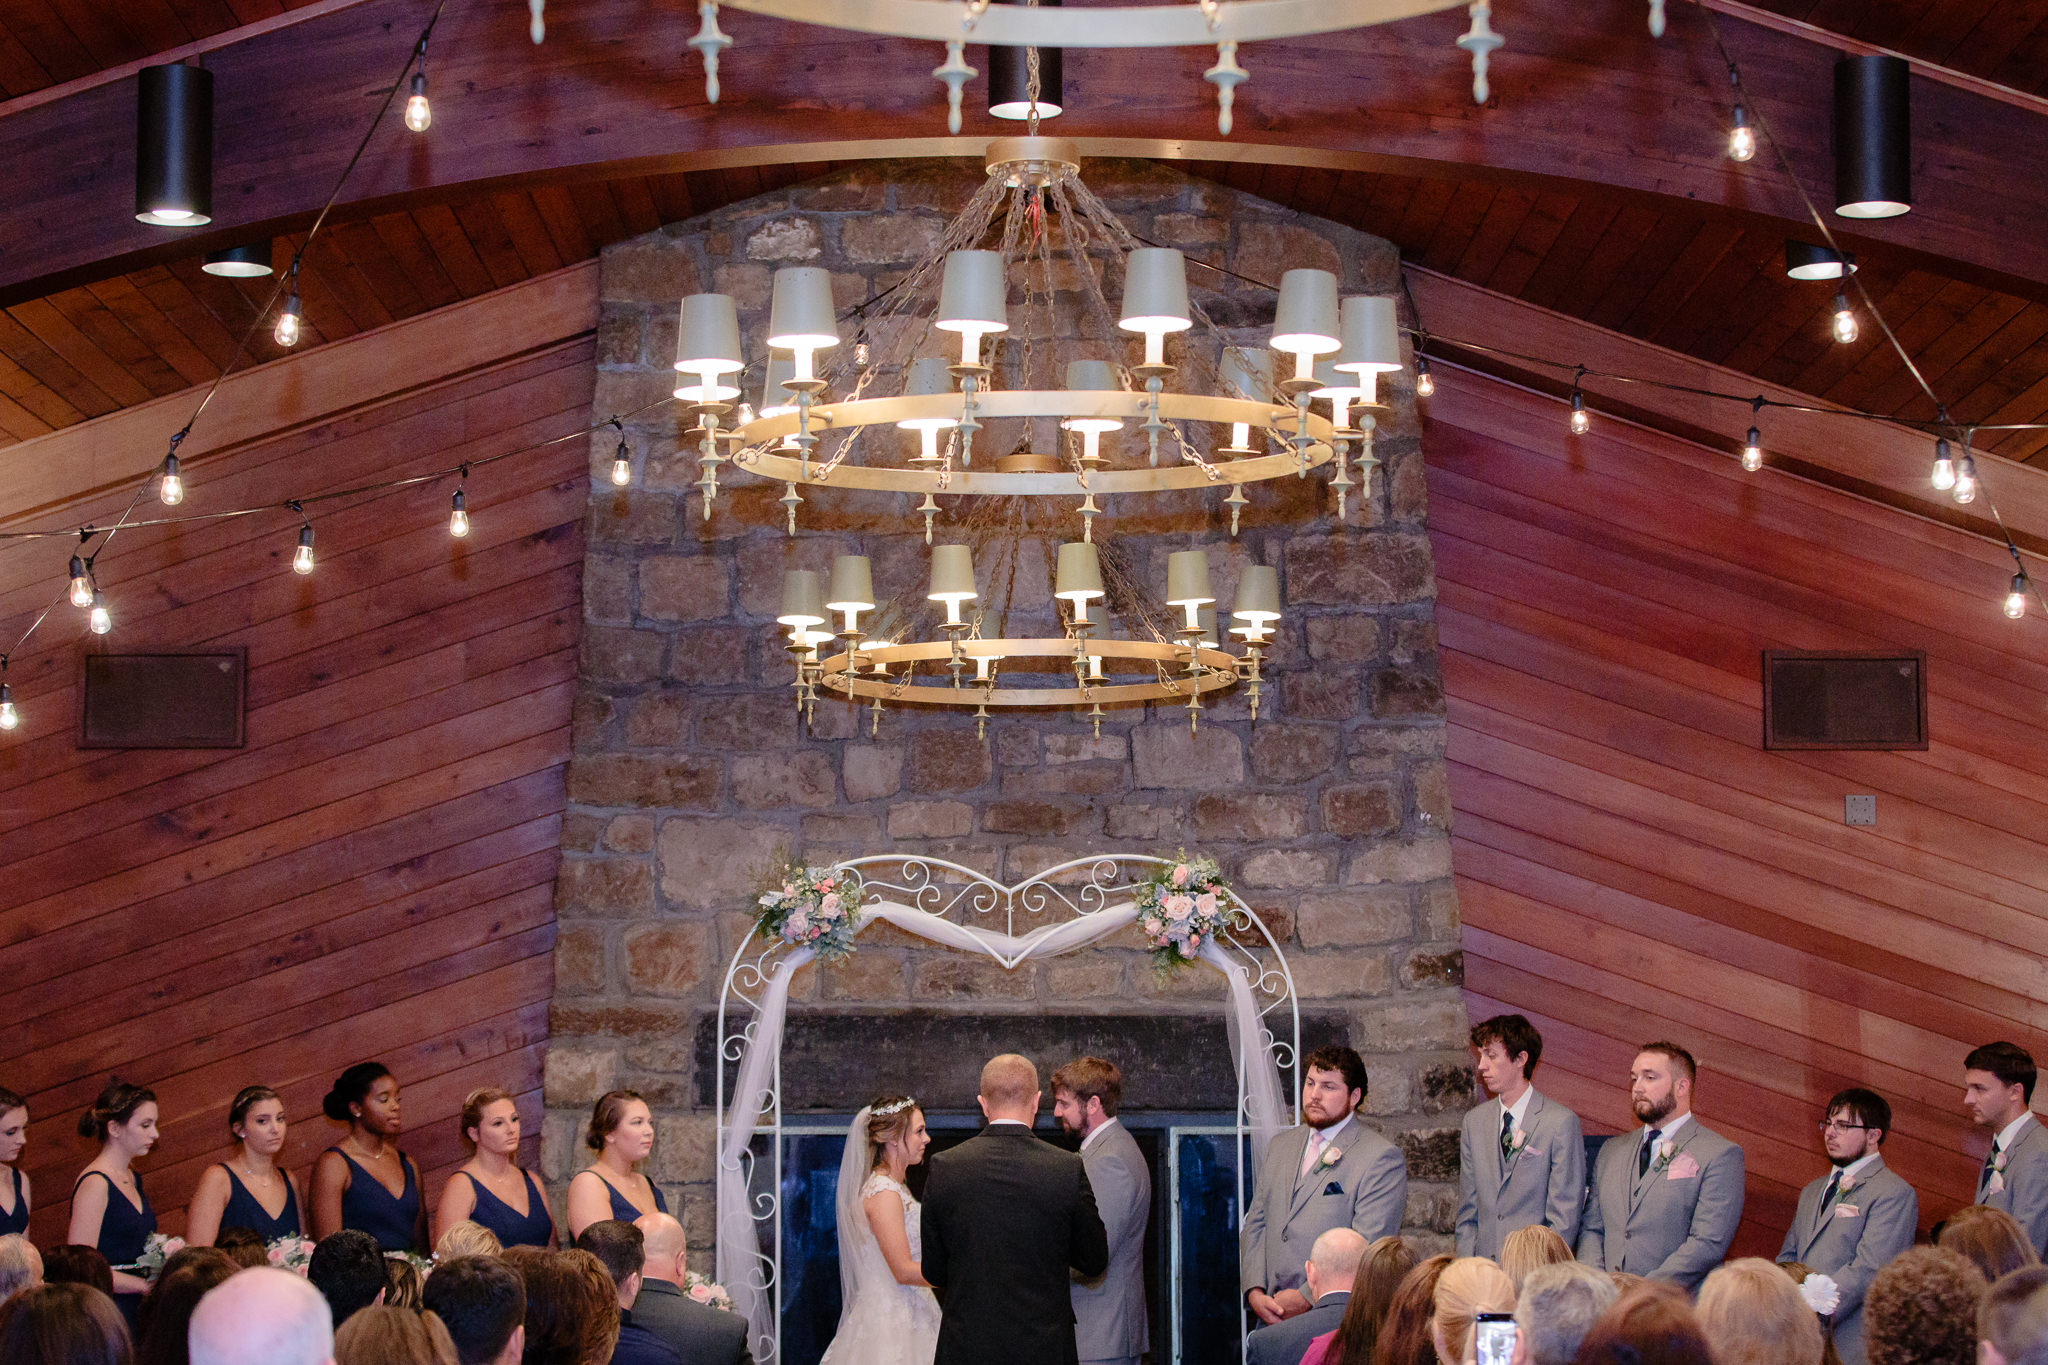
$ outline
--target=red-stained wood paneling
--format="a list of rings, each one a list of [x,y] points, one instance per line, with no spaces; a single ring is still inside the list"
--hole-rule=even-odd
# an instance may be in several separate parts
[[[1970,1045],[2007,1036],[2040,1053],[2048,1041],[2048,984],[2038,951],[2048,915],[2048,758],[2048,622],[2003,619],[1996,594],[2002,552],[1983,541],[1771,471],[1745,476],[1729,457],[1606,418],[1583,440],[1567,436],[1556,403],[1480,377],[1441,372],[1425,417],[1430,503],[1469,1007],[1475,1017],[1518,1009],[1545,1031],[1544,1085],[1602,1133],[1627,1127],[1626,1068],[1639,1042],[1670,1036],[1700,1058],[1699,1116],[1746,1148],[1750,1187],[1737,1254],[1775,1254],[1801,1185],[1826,1170],[1812,1125],[1831,1092],[1860,1083],[1887,1095],[1897,1116],[1886,1159],[1919,1189],[1924,1225],[1969,1202],[1983,1145],[1959,1109],[1961,1060]],[[1792,753],[1761,749],[1760,651],[1772,648],[1916,649],[1928,654],[1932,747],[1924,752]],[[1879,825],[1848,828],[1843,796],[1876,793]]]

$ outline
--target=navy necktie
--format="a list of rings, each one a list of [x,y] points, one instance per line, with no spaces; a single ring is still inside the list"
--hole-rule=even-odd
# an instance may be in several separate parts
[[[1661,1135],[1661,1129],[1651,1129],[1646,1136],[1639,1154],[1637,1179],[1641,1179],[1648,1172],[1656,1146]]]
[[[1513,1117],[1511,1112],[1504,1109],[1500,1137],[1500,1145],[1504,1165],[1511,1155],[1513,1143]]]

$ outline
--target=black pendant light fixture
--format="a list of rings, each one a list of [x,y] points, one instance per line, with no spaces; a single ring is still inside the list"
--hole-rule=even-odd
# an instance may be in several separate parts
[[[139,74],[136,149],[136,218],[149,225],[192,226],[211,222],[213,130],[213,75],[201,67],[178,64],[142,68]]]
[[[1029,94],[1029,48],[991,44],[988,50],[989,91],[989,112],[994,118],[1022,121],[1029,119],[1031,102]],[[1040,120],[1059,116],[1063,107],[1062,50],[1057,48],[1039,48],[1040,88],[1037,109]],[[1041,6],[1059,6],[1062,0],[1037,0]],[[1018,0],[995,0],[995,3],[1018,3]]]
[[[228,278],[256,278],[269,276],[272,272],[272,242],[268,237],[259,242],[244,244],[223,250],[206,253],[201,269],[207,273]]]
[[[1910,66],[1904,58],[1885,55],[1843,57],[1836,64],[1834,74],[1834,131],[1836,174],[1836,214],[1861,219],[1893,217],[1907,213],[1911,206]]]
[[[1789,239],[1785,243],[1785,264],[1788,277],[1798,280],[1830,280],[1843,278],[1857,270],[1854,253],[1840,253],[1830,248]]]

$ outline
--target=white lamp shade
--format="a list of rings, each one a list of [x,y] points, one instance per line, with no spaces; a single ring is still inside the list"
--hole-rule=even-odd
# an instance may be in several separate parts
[[[810,626],[821,625],[827,620],[823,593],[817,572],[792,568],[784,573],[781,611],[777,618],[778,623],[801,630]]]
[[[1265,565],[1249,565],[1242,571],[1232,615],[1235,620],[1264,624],[1281,617],[1277,568]]]
[[[1097,359],[1083,359],[1069,362],[1066,368],[1065,387],[1071,391],[1118,391],[1121,387],[1117,367],[1110,362]]]
[[[1210,583],[1209,567],[1206,551],[1176,551],[1169,556],[1167,601],[1172,606],[1202,605],[1213,603],[1215,599]]]
[[[1105,592],[1097,548],[1092,542],[1062,543],[1058,549],[1055,583],[1055,597],[1071,601],[1084,601],[1102,598]]]
[[[1128,253],[1120,327],[1127,331],[1151,333],[1185,330],[1192,325],[1183,253],[1171,248],[1140,247]]]
[[[954,392],[954,381],[947,362],[943,357],[926,356],[912,360],[907,370],[904,395],[913,397],[949,394]],[[958,418],[954,416],[905,418],[897,423],[898,428],[944,430],[958,425]]]
[[[1335,275],[1325,270],[1303,268],[1289,270],[1283,274],[1271,343],[1273,349],[1295,354],[1303,353],[1322,354],[1337,351],[1340,345],[1339,302]]]
[[[970,547],[963,545],[940,545],[933,548],[931,585],[927,598],[934,601],[963,601],[977,598]]]
[[[863,555],[839,555],[833,561],[826,607],[832,611],[869,610],[875,606],[870,560]]]
[[[771,347],[815,350],[833,347],[839,342],[829,271],[819,267],[784,267],[774,273],[767,342]]]
[[[742,369],[743,363],[735,299],[728,295],[712,293],[686,296],[682,301],[675,369],[711,376]]]
[[[987,250],[955,250],[946,255],[935,327],[949,332],[998,332],[1008,330],[1006,305],[1007,287],[1002,254]]]
[[[794,410],[794,401],[791,393],[782,383],[794,376],[795,366],[793,357],[785,351],[770,351],[762,386],[759,410],[761,416],[775,416]]]
[[[1275,389],[1275,365],[1273,353],[1269,349],[1231,346],[1224,350],[1220,372],[1221,383],[1224,396],[1255,401],[1272,401]]]
[[[1386,373],[1401,369],[1399,329],[1394,298],[1384,296],[1354,296],[1342,300],[1340,321],[1341,347],[1336,368],[1353,373]]]

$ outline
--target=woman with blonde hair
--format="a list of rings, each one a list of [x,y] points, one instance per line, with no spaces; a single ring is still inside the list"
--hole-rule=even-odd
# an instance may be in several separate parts
[[[1571,1248],[1555,1230],[1546,1225],[1537,1224],[1519,1228],[1507,1234],[1502,1246],[1499,1264],[1512,1283],[1518,1296],[1528,1274],[1541,1266],[1569,1262],[1575,1259]]]
[[[358,1310],[343,1322],[334,1335],[334,1358],[337,1365],[458,1365],[458,1356],[450,1333],[436,1314],[381,1304]]]
[[[1751,1257],[1728,1262],[1711,1271],[1700,1287],[1696,1308],[1699,1322],[1717,1365],[1822,1365],[1825,1347],[1818,1317],[1806,1304],[1794,1280],[1772,1261]]]
[[[553,1246],[556,1239],[545,1188],[532,1173],[516,1164],[522,1129],[515,1099],[509,1091],[494,1086],[473,1090],[466,1099],[460,1116],[460,1131],[473,1156],[445,1184],[437,1208],[434,1225],[442,1231],[465,1219],[485,1226],[495,1235],[501,1245]]]
[[[2011,1271],[2041,1263],[2039,1255],[2019,1223],[2006,1211],[1983,1205],[1971,1205],[1960,1210],[1945,1221],[1934,1244],[1962,1255],[1978,1268],[1987,1282],[1994,1282]]]
[[[449,1225],[442,1233],[434,1248],[435,1260],[441,1262],[468,1256],[498,1256],[505,1249],[496,1234],[479,1223],[469,1220],[462,1220]]]
[[[1487,1258],[1467,1257],[1451,1261],[1436,1282],[1431,1335],[1441,1365],[1464,1365],[1477,1317],[1483,1313],[1512,1313],[1517,1303],[1513,1282],[1499,1265]]]

